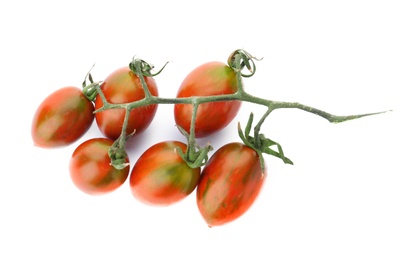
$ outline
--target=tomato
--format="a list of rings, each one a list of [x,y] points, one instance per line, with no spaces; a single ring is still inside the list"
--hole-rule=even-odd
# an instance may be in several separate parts
[[[98,195],[108,193],[114,191],[125,182],[129,174],[130,166],[128,166],[121,170],[117,170],[110,164],[111,160],[108,154],[108,150],[113,143],[112,140],[104,138],[94,138],[86,141],[79,145],[74,151],[70,160],[69,167],[70,176],[75,186],[85,193],[92,195]],[[126,162],[129,162],[128,157],[126,157]]]
[[[141,82],[138,76],[127,67],[123,67],[111,73],[104,81],[101,86],[101,89],[108,102],[115,104],[126,103],[144,99],[145,95]],[[125,114],[125,109],[111,109],[96,113],[96,121],[99,129],[108,138],[115,140],[120,136]],[[137,134],[143,132],[151,123],[157,111],[157,104],[153,104],[147,106],[136,108],[131,111],[126,131],[128,135],[134,132]],[[150,92],[153,96],[158,96],[157,86],[155,80],[151,77],[144,77]],[[95,102],[96,109],[102,108],[103,103],[101,97],[97,95]]]
[[[241,143],[230,143],[223,146],[214,153],[204,167],[197,189],[197,206],[202,216],[210,227],[215,226],[222,225],[237,219],[245,213],[255,201],[263,185],[266,178],[267,171],[261,169],[259,157],[256,151],[249,147]]]
[[[84,96],[81,89],[70,86],[68,87],[64,87],[52,93],[43,100],[35,112],[32,122],[31,134],[35,145],[39,147],[46,148],[62,147],[73,143],[85,134],[91,126],[94,119],[94,104]]]
[[[235,72],[228,66],[221,62],[210,62],[202,65],[191,71],[183,81],[177,93],[177,98],[197,96],[206,96],[237,93],[238,87],[238,83]],[[220,102],[204,103],[200,104],[197,113],[197,117],[195,123],[195,136],[198,138],[206,137],[224,128],[234,119],[238,112],[242,101],[228,101],[226,102]],[[189,133],[193,108],[193,104],[176,104],[174,107],[174,116],[176,124],[183,128],[187,132]]]
[[[184,153],[187,148],[186,144],[178,141],[165,141],[156,144],[147,149],[136,162],[131,172],[130,179],[130,185],[133,196],[137,199],[147,204],[162,206],[170,205],[179,201],[188,196],[196,188],[200,175],[200,168],[190,168],[177,152],[178,146]]]

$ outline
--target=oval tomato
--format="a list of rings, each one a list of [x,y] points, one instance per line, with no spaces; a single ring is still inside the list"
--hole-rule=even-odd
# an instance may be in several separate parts
[[[126,66],[115,71],[108,76],[101,85],[101,89],[108,102],[115,104],[126,103],[140,100],[145,98],[145,94],[139,77]],[[121,134],[125,113],[125,109],[111,109],[96,113],[96,122],[101,132],[107,137],[115,141]],[[128,135],[134,132],[137,134],[143,132],[151,123],[157,111],[157,104],[153,104],[147,106],[136,108],[131,111],[126,131]],[[157,86],[155,80],[151,77],[144,77],[150,92],[154,96],[158,96]],[[97,95],[95,102],[96,109],[102,108],[103,103],[101,97]]]
[[[86,131],[90,128],[94,119],[94,104],[84,96],[81,89],[72,86],[62,88],[52,93],[42,101],[35,113],[32,122],[31,134],[35,145],[40,147],[47,148],[59,147],[68,145],[74,142],[84,135]]]
[[[243,215],[255,201],[265,181],[267,172],[261,170],[259,157],[255,150],[241,143],[229,143],[217,150],[211,157],[208,162],[204,167],[197,189],[197,206],[202,216],[210,227],[224,224],[232,221]]]
[[[136,162],[131,172],[130,179],[130,185],[132,193],[136,199],[140,200],[148,204],[162,206],[166,206],[179,201],[188,196],[196,188],[200,175],[200,168],[190,168],[177,152],[178,146],[184,153],[187,148],[186,144],[178,141],[164,141],[156,144],[147,149]]]
[[[108,193],[113,191],[122,185],[126,180],[129,174],[130,167],[128,166],[121,170],[117,170],[110,164],[111,160],[108,154],[108,150],[113,143],[112,140],[104,138],[93,138],[82,143],[75,149],[70,160],[69,166],[70,176],[75,186],[85,193],[92,195],[98,195]],[[126,160],[128,163],[128,156]]]
[[[228,66],[221,62],[210,62],[202,65],[191,71],[183,81],[177,93],[177,98],[196,96],[206,96],[228,94],[236,93],[238,89],[238,83],[235,72]],[[241,104],[241,101],[228,101],[226,102],[220,102],[204,103],[199,105],[197,113],[197,117],[195,123],[195,136],[199,138],[208,136],[213,133],[219,131],[225,127],[234,119],[238,112]],[[193,109],[193,105],[189,104],[176,104],[174,107],[174,116],[176,124],[183,128],[187,132],[189,133]]]

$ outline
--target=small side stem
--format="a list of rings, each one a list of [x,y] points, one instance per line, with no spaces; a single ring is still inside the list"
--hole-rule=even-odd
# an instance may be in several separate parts
[[[261,144],[259,133],[262,125],[265,120],[273,110],[273,108],[269,106],[267,111],[264,114],[256,125],[255,124],[254,131],[255,142],[259,147]]]
[[[196,149],[195,129],[195,125],[197,112],[198,110],[199,104],[197,101],[197,99],[193,99],[193,111],[191,119],[190,130],[190,132],[188,137],[188,141],[187,154],[189,160],[192,161],[195,155]]]
[[[127,129],[129,119],[130,115],[131,109],[130,110],[128,106],[126,109],[125,107],[125,114],[120,137],[120,146],[123,147],[125,146],[125,142],[127,135],[126,131]]]
[[[236,58],[233,65],[236,67],[234,68],[233,68],[236,75],[236,79],[238,84],[238,88],[236,93],[238,94],[236,95],[242,95],[245,91],[244,92],[243,81],[241,72],[240,63],[240,59],[238,58]]]
[[[125,145],[128,138],[134,134],[127,135],[126,130],[128,124],[129,116],[131,111],[128,107],[126,108],[125,109],[125,113],[124,120],[121,133],[119,137],[110,148],[108,152],[109,155],[111,159],[111,164],[114,168],[118,169],[122,169],[128,166],[129,164],[126,160],[127,154],[125,149]]]
[[[135,72],[133,69],[133,71],[139,78],[143,88],[144,92],[146,98],[148,98],[152,97],[152,95],[149,90],[147,85],[142,71],[141,64],[140,62],[137,62],[135,68]]]

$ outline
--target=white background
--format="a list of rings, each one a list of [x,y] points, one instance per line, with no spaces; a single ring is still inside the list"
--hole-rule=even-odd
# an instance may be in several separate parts
[[[239,259],[396,259],[410,259],[410,237],[409,96],[410,70],[410,9],[406,0],[284,1],[101,1],[4,1],[0,4],[1,128],[2,144],[0,190],[0,259]],[[132,197],[127,183],[115,192],[104,196],[94,197],[81,193],[72,185],[68,172],[68,162],[73,151],[82,141],[101,136],[95,124],[81,140],[63,149],[47,150],[34,147],[30,135],[31,120],[35,109],[49,93],[67,85],[79,86],[87,72],[94,63],[93,76],[95,80],[102,80],[115,69],[127,65],[134,55],[160,67],[167,61],[172,61],[156,79],[161,96],[173,97],[186,74],[200,64],[213,60],[225,61],[231,52],[239,47],[264,60],[257,62],[257,72],[253,77],[244,80],[247,92],[273,100],[296,101],[342,115],[390,110],[394,112],[338,124],[331,124],[319,117],[299,110],[285,109],[272,112],[261,131],[282,145],[287,156],[295,162],[295,166],[285,165],[276,158],[265,156],[269,170],[267,182],[258,200],[241,219],[224,226],[209,229],[197,211],[194,193],[179,204],[164,208],[143,205]],[[184,140],[174,126],[172,105],[160,105],[157,115],[148,130],[128,146],[130,158],[134,162],[145,149],[157,142],[170,139]],[[258,118],[266,109],[253,104],[243,104],[237,118],[222,132],[209,138],[215,149],[230,141],[238,141],[236,125],[239,120],[244,124],[251,111]]]

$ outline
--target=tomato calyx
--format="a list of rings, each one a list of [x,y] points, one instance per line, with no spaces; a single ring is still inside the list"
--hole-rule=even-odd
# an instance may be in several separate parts
[[[252,127],[253,119],[253,114],[251,112],[244,132],[241,127],[238,121],[238,132],[240,137],[244,144],[254,149],[258,153],[262,170],[265,168],[263,156],[262,153],[264,153],[280,158],[285,164],[289,164],[293,165],[293,163],[290,159],[285,156],[282,148],[280,144],[268,138],[263,134],[259,133],[260,126],[264,118],[255,126],[254,131],[254,136],[250,136],[250,132]],[[277,151],[273,150],[270,146],[277,146]]]
[[[203,166],[207,163],[209,158],[208,154],[213,148],[209,143],[204,147],[200,147],[196,142],[193,132],[190,134],[183,129],[182,127],[178,126],[177,125],[178,130],[187,138],[187,143],[188,141],[186,152],[184,153],[180,147],[177,147],[177,151],[180,156],[182,157],[189,167],[194,168],[202,167]]]
[[[256,71],[256,66],[254,62],[254,59],[258,61],[262,60],[262,58],[259,59],[253,56],[249,53],[243,49],[239,49],[232,52],[228,58],[228,64],[235,72],[239,73],[243,77],[250,77],[254,75]],[[242,73],[242,71],[245,67],[249,71],[249,75],[248,73]]]
[[[129,66],[130,70],[134,72],[135,74],[139,76],[140,75],[148,77],[152,77],[156,76],[161,73],[166,66],[169,62],[166,62],[162,68],[157,72],[156,73],[152,73],[152,69],[153,70],[155,66],[141,59],[137,58],[134,56],[132,60],[129,64]]]
[[[91,71],[94,66],[94,64],[89,71],[87,73],[82,84],[83,91],[82,89],[82,91],[84,95],[88,99],[93,102],[98,94],[98,90],[97,89],[102,83],[102,81],[94,82],[93,77],[92,79]],[[90,83],[88,85],[87,82],[87,78]]]
[[[126,141],[134,135],[135,131],[134,129],[134,132],[127,136],[125,136],[125,138],[121,136],[112,144],[108,150],[108,154],[111,160],[110,166],[111,164],[115,169],[120,170],[124,169],[125,168],[130,165],[128,161],[128,156],[126,151],[125,148]]]

